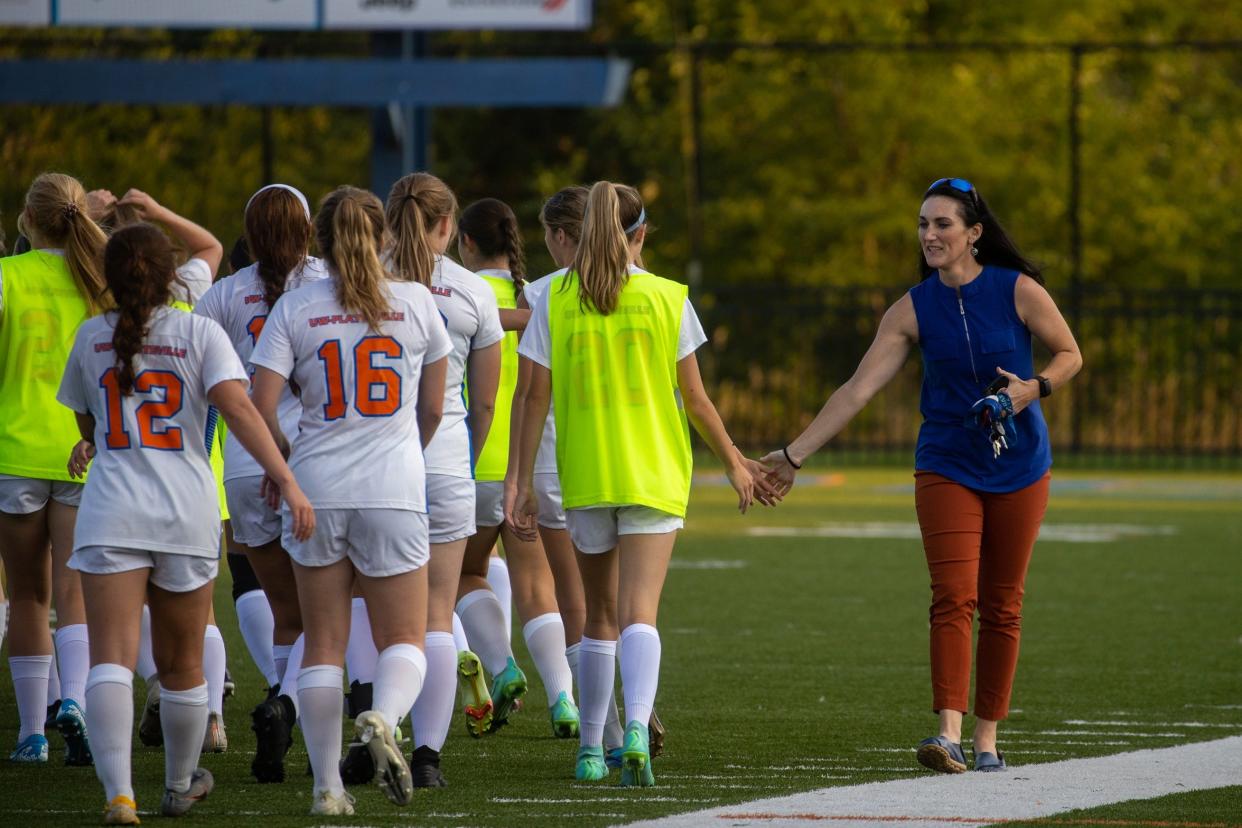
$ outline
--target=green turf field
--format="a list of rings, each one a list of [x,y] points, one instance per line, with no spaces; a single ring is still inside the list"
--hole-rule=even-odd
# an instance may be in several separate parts
[[[927,668],[927,574],[913,524],[912,478],[907,470],[848,470],[811,474],[784,506],[739,517],[731,506],[731,492],[702,475],[668,580],[661,619],[664,655],[658,707],[669,730],[667,753],[655,763],[658,788],[642,791],[576,784],[572,778],[575,744],[552,739],[535,679],[526,711],[499,735],[475,742],[456,722],[442,760],[451,788],[418,792],[413,806],[397,810],[375,789],[358,790],[357,818],[333,818],[333,824],[446,826],[605,825],[826,786],[904,778],[924,772],[913,762],[913,744],[934,732]],[[1001,734],[1010,765],[1166,746],[1242,733],[1242,478],[1231,476],[1091,472],[1060,474],[1028,581],[1024,643],[1010,721]],[[187,818],[192,825],[309,825],[310,784],[300,741],[288,757],[289,781],[280,786],[257,786],[247,772],[252,745],[247,712],[262,696],[262,681],[251,668],[231,614],[226,577],[216,593],[239,696],[226,702],[231,751],[203,758],[217,779],[217,792]],[[63,768],[59,735],[53,735],[50,767],[16,767],[0,761],[0,824],[96,825],[104,799],[91,769]],[[1149,819],[1242,823],[1242,787],[1072,814],[1075,819]],[[140,809],[158,808],[163,769],[161,752],[137,747],[134,778]],[[17,722],[8,675],[0,681],[0,746],[15,744]]]

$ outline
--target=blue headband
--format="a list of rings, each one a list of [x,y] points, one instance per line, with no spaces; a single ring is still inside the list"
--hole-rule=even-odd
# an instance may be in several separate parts
[[[635,231],[646,222],[646,218],[645,207],[640,209],[640,214],[636,221],[628,227],[624,229],[623,233],[627,236]]]

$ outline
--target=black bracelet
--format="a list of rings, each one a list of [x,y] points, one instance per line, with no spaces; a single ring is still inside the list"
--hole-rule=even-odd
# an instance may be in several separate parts
[[[788,464],[796,470],[800,470],[802,466],[794,462],[788,452],[787,447],[782,448],[782,452]]]

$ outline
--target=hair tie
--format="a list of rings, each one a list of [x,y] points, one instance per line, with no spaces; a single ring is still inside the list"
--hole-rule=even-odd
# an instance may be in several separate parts
[[[640,209],[640,214],[633,224],[626,228],[623,231],[627,236],[646,223],[646,218],[645,207]]]
[[[71,202],[64,207],[64,215],[66,219],[71,219],[79,214],[79,208],[76,202]]]

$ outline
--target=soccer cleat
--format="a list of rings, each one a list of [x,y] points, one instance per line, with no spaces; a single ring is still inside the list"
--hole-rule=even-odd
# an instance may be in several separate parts
[[[648,725],[648,735],[650,756],[654,758],[662,755],[664,751],[664,744],[666,733],[666,729],[657,713],[653,708]]]
[[[623,764],[622,754],[623,748],[620,746],[608,749],[605,753],[605,763],[609,769],[618,769],[622,768]]]
[[[48,743],[46,737],[41,734],[31,734],[21,741],[11,753],[9,760],[16,763],[48,763]]]
[[[490,730],[493,732],[508,723],[508,718],[514,711],[515,704],[527,691],[527,679],[512,657],[509,657],[504,669],[494,677],[491,689],[491,697],[494,705]]]
[[[222,698],[226,699],[235,695],[236,691],[236,685],[229,671],[226,666],[224,680],[222,686],[223,691]]]
[[[447,787],[448,784],[439,767],[440,753],[425,745],[415,749],[411,757],[410,770],[414,787],[420,788]]]
[[[648,727],[637,721],[632,721],[627,728],[622,749],[622,766],[621,785],[629,787],[653,787],[655,783],[651,765],[648,736]]]
[[[606,779],[609,774],[609,768],[606,763],[602,746],[583,746],[578,750],[575,771],[575,779],[579,781],[598,781]]]
[[[119,794],[111,800],[104,810],[103,825],[141,825],[137,812],[136,803],[133,799]]]
[[[252,773],[259,783],[283,782],[285,777],[283,760],[292,743],[292,728],[297,715],[292,700],[287,696],[281,695],[261,702],[251,713],[253,730],[257,740],[257,750],[251,765]]]
[[[490,730],[493,719],[493,702],[483,676],[482,668],[477,655],[465,649],[458,654],[458,678],[468,733],[473,737],[478,738]]]
[[[138,730],[139,740],[148,747],[158,747],[163,745],[163,736],[160,718],[160,686],[157,680],[152,680],[148,686],[147,696]]]
[[[367,747],[359,742],[350,743],[347,753],[340,763],[339,770],[343,783],[348,786],[371,783],[375,776],[375,764],[370,752]]]
[[[346,792],[337,795],[326,789],[314,791],[314,803],[310,811],[310,815],[354,815],[355,798]]]
[[[347,716],[351,719],[355,719],[363,713],[373,709],[373,682],[363,683],[355,680],[350,683],[350,692],[345,696]]]
[[[214,788],[214,779],[210,771],[198,767],[192,774],[189,788],[185,793],[181,793],[166,789],[161,805],[161,815],[173,817],[184,815],[198,802],[206,798]]]
[[[59,712],[61,701],[62,700],[58,699],[47,706],[47,711],[44,723],[44,732],[51,731],[56,729],[56,718]]]
[[[556,702],[550,709],[552,731],[557,738],[574,738],[578,736],[579,730],[579,711],[566,692],[562,691],[559,695]]]
[[[413,798],[413,785],[409,768],[395,741],[391,730],[378,712],[369,711],[359,716],[356,722],[357,739],[369,750],[375,767],[377,784],[394,805],[407,805]]]
[[[56,720],[56,725],[64,739],[66,748],[64,761],[66,766],[93,766],[93,759],[90,749],[84,712],[74,699],[63,699]]]
[[[964,755],[960,743],[951,742],[948,738],[941,736],[927,738],[919,743],[916,755],[917,761],[926,768],[942,773],[964,773],[967,769]]]
[[[221,714],[210,712],[209,716],[202,749],[202,753],[223,753],[227,751],[228,743],[224,722]]]

